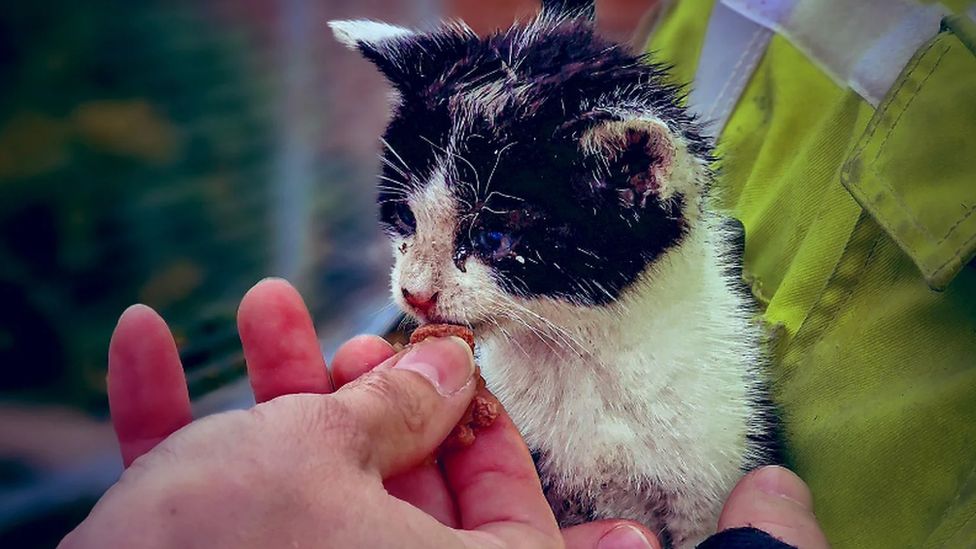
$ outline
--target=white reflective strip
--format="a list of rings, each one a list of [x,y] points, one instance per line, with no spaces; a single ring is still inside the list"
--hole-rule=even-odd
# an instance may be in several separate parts
[[[716,3],[711,14],[701,55],[692,89],[689,95],[688,104],[691,110],[707,123],[706,131],[713,139],[721,134],[733,110],[766,49],[773,33],[768,29],[744,17],[720,3]]]
[[[747,18],[762,26],[778,32],[782,30],[800,0],[769,0],[763,1],[741,0],[722,0],[727,6]]]
[[[888,93],[897,78],[914,54],[927,42],[938,33],[944,13],[939,10],[939,6],[930,6],[935,9],[920,10],[909,13],[892,29],[873,43],[853,66],[848,79],[849,87],[874,106],[878,105]]]
[[[913,54],[927,41],[938,33],[940,21],[948,10],[939,4],[924,5],[908,0],[722,0],[728,7],[755,22],[781,34],[818,65],[840,85],[851,88],[875,107],[879,104]]]

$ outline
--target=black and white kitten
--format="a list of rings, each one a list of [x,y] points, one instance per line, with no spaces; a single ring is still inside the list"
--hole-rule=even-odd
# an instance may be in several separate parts
[[[470,324],[479,339],[480,363],[491,390],[501,399],[535,454],[546,493],[562,526],[599,518],[628,518],[643,522],[676,547],[692,547],[714,531],[723,502],[744,471],[773,461],[771,416],[762,380],[761,331],[747,295],[738,286],[731,236],[708,207],[711,149],[695,120],[679,104],[680,90],[664,81],[664,68],[596,36],[589,18],[551,12],[483,39],[461,24],[448,24],[424,33],[370,21],[331,22],[337,37],[375,63],[396,89],[394,116],[385,134],[379,201],[382,223],[394,244],[393,299],[422,322]]]

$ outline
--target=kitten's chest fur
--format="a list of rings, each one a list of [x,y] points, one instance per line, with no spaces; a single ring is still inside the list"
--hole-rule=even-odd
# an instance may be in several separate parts
[[[746,468],[768,460],[748,437],[762,434],[765,414],[758,372],[761,365],[760,334],[746,296],[737,290],[723,259],[725,239],[713,223],[701,223],[682,244],[656,262],[651,273],[614,306],[585,308],[552,302],[551,310],[536,312],[554,326],[533,331],[516,323],[488,335],[481,344],[483,368],[490,388],[499,396],[533,451],[551,502],[564,525],[596,518],[626,517],[663,529],[680,546],[703,537],[713,528],[725,497]]]

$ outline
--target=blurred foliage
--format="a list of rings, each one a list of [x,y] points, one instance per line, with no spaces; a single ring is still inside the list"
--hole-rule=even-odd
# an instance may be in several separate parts
[[[242,364],[234,321],[237,303],[248,287],[273,271],[273,218],[269,206],[274,200],[276,114],[273,108],[282,76],[268,45],[243,25],[217,25],[203,2],[7,2],[0,15],[0,299],[0,362],[0,397],[69,403],[95,411],[104,410],[104,371],[107,343],[119,313],[132,302],[145,302],[161,311],[174,329],[195,394],[242,374]],[[329,219],[327,224],[308,227],[313,253],[306,263],[309,270],[318,271],[336,245],[330,241],[360,239],[373,218],[350,206],[350,198],[327,181],[348,178],[349,166],[323,158],[315,160],[316,192],[309,201],[313,219]],[[312,306],[336,305],[366,274],[356,265],[315,278]]]

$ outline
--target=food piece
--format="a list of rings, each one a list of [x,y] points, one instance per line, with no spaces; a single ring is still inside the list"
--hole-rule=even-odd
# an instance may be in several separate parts
[[[441,447],[447,450],[464,448],[470,446],[475,440],[477,431],[489,427],[499,415],[499,405],[497,399],[487,390],[485,381],[476,366],[477,385],[476,394],[461,419]],[[411,334],[410,343],[416,344],[430,337],[446,337],[455,336],[464,340],[474,352],[474,333],[466,327],[448,324],[428,324],[420,327]]]
[[[410,344],[415,344],[431,337],[446,337],[455,336],[464,340],[469,346],[473,353],[475,348],[474,335],[471,330],[463,326],[448,324],[427,324],[419,327],[410,335]]]

